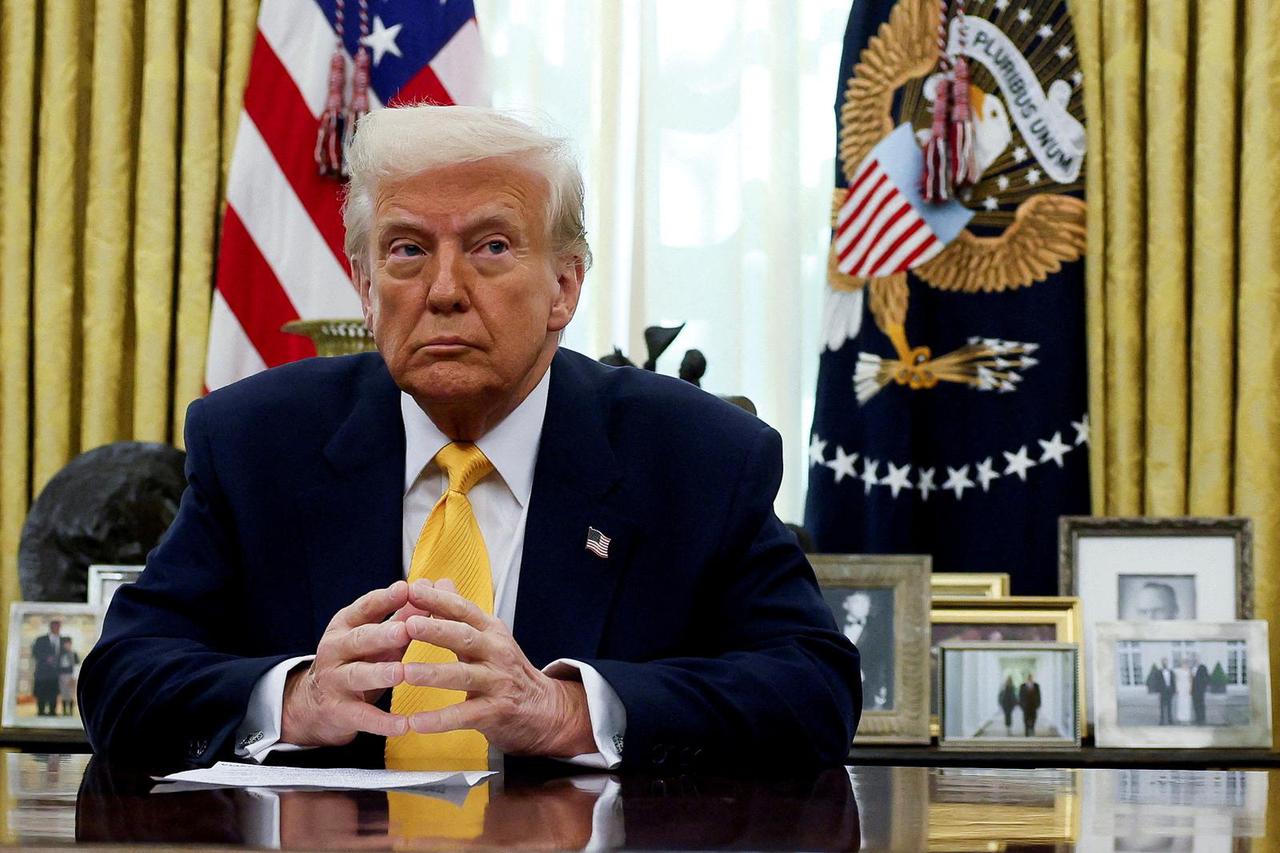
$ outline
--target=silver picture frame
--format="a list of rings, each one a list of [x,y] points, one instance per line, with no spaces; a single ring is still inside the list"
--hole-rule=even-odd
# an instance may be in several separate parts
[[[1263,619],[1214,623],[1182,621],[1100,623],[1096,626],[1094,647],[1095,693],[1095,744],[1101,748],[1271,748],[1273,742],[1268,637],[1268,625]],[[1223,664],[1229,678],[1235,678],[1224,687],[1220,713],[1201,708],[1189,722],[1176,719],[1164,724],[1147,722],[1127,723],[1121,720],[1121,701],[1130,696],[1150,695],[1148,651],[1140,647],[1145,643],[1157,644],[1154,652],[1175,648],[1184,655],[1193,655],[1207,667],[1221,663],[1216,657],[1201,657],[1205,644],[1223,644],[1243,650],[1243,660]],[[1121,687],[1122,666],[1139,671],[1142,682]],[[1232,726],[1229,721],[1244,712],[1248,712],[1244,722]],[[1201,703],[1209,701],[1201,688]],[[1227,721],[1220,725],[1212,721],[1216,718]],[[1196,719],[1207,715],[1208,721]]]
[[[808,555],[824,595],[840,628],[848,635],[844,614],[834,601],[845,593],[862,593],[892,600],[892,618],[884,630],[869,632],[856,642],[863,657],[864,697],[875,697],[867,692],[866,679],[870,663],[876,663],[877,645],[886,645],[891,657],[890,672],[872,677],[890,684],[891,707],[878,708],[865,702],[853,745],[898,743],[903,744],[926,744],[930,742],[929,711],[929,627],[931,558],[926,555],[825,555]]]
[[[1112,621],[1179,619],[1218,622],[1254,617],[1253,526],[1250,519],[1241,517],[1065,517],[1059,520],[1059,594],[1079,596],[1085,641],[1084,658],[1087,723],[1093,721],[1093,633],[1095,624]]]
[[[2,712],[0,722],[5,728],[45,730],[83,730],[79,709],[75,699],[75,680],[78,676],[79,664],[96,642],[100,628],[100,611],[87,603],[41,602],[14,602],[10,606]],[[62,679],[61,655],[53,665],[60,667],[57,673],[49,673],[50,662],[37,663],[37,641],[48,637],[53,621],[61,622],[60,636],[71,639],[71,652],[79,660],[71,659],[70,683]],[[52,713],[44,713],[52,703]]]
[[[938,646],[939,749],[1009,751],[1080,749],[1082,722],[1080,718],[1079,645],[1075,643],[998,641],[994,642],[945,642]],[[1035,709],[1045,708],[1043,720],[1052,720],[1057,734],[1016,735],[1011,727],[1000,735],[1001,724],[998,718],[999,670],[995,683],[978,686],[970,683],[974,673],[961,671],[965,659],[985,658],[989,670],[991,657],[1008,659],[1031,659],[1037,668],[1033,674],[1037,684],[1050,687],[1049,696]],[[979,689],[987,690],[982,698],[993,700],[990,704],[960,706],[961,696]],[[1051,671],[1046,679],[1044,662],[1054,659]],[[976,728],[975,734],[960,734],[970,730]],[[1037,690],[1037,704],[1042,692]]]
[[[87,599],[89,604],[105,612],[115,591],[121,586],[135,582],[145,568],[141,565],[101,565],[90,565],[88,570]]]

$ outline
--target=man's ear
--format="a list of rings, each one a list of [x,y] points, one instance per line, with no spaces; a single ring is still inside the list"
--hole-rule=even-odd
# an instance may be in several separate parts
[[[548,324],[548,331],[557,332],[563,330],[573,318],[580,296],[585,274],[585,265],[581,257],[567,256],[557,261],[556,278],[557,294],[553,302]]]
[[[355,258],[349,258],[352,274],[352,280],[360,299],[363,317],[367,327],[372,331],[373,323],[371,296],[371,280],[364,264],[359,263]]]

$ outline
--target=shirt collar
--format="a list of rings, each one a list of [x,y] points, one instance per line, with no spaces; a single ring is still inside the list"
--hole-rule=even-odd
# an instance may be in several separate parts
[[[476,442],[522,507],[526,505],[531,495],[534,472],[548,397],[550,371],[549,367],[536,386],[512,412]],[[451,439],[442,433],[410,395],[401,391],[400,403],[405,432],[405,471],[404,490],[407,494],[424,469]]]

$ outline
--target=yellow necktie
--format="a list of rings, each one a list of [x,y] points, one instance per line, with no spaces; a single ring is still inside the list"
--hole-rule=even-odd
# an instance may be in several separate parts
[[[491,571],[485,543],[466,493],[494,468],[485,455],[474,444],[454,442],[444,447],[434,459],[448,479],[448,487],[425,521],[412,556],[408,579],[410,583],[423,578],[433,581],[451,577],[461,595],[492,615],[494,604]],[[488,741],[479,731],[469,729],[431,734],[410,733],[387,739],[385,757],[388,768],[486,769],[487,765]],[[417,712],[442,708],[465,700],[464,691],[400,684],[393,689],[391,712],[407,716]],[[414,640],[403,657],[404,662],[446,663],[458,661],[453,651]]]

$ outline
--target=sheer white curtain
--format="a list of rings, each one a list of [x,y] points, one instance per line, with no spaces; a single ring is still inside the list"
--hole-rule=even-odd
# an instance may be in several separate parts
[[[717,393],[745,393],[785,439],[786,473],[776,508],[783,519],[799,521],[803,512],[807,442],[816,378],[833,172],[835,87],[848,0],[475,0],[496,106],[526,112],[575,141],[586,175],[589,234],[596,258],[577,317],[567,333],[566,345],[598,358],[617,344],[638,364],[645,356],[641,330],[650,324],[688,324],[658,365],[659,372],[674,374],[686,349],[698,347],[709,361],[702,387]]]

